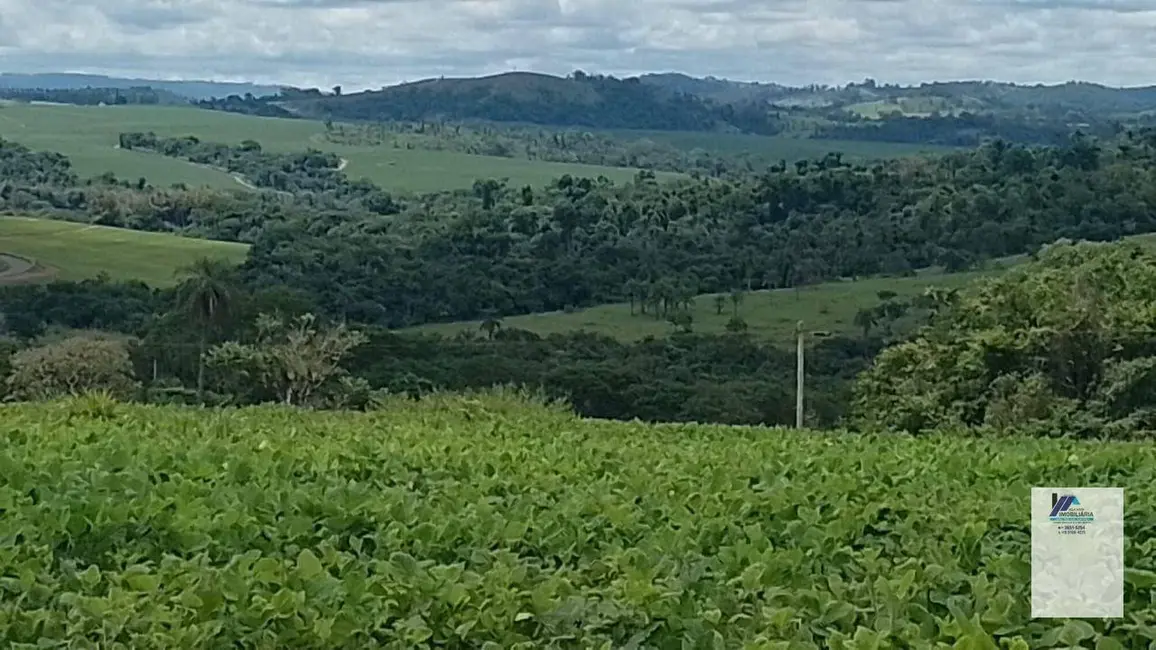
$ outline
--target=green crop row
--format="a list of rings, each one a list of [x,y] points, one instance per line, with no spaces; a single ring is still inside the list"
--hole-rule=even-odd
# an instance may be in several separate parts
[[[0,645],[7,648],[1018,648],[1040,647],[1141,648],[1156,640],[1153,545],[1155,452],[1151,445],[936,436],[920,438],[811,434],[769,429],[582,421],[560,410],[499,396],[399,402],[369,414],[308,413],[280,408],[217,411],[75,402],[0,407]],[[1121,621],[1032,621],[1029,610],[1029,487],[1056,484],[1125,486],[1127,502],[1127,618]]]

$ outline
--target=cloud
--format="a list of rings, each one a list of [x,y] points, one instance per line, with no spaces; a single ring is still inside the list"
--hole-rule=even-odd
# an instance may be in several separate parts
[[[517,69],[562,74],[578,69],[620,75],[668,71],[795,84],[844,83],[871,77],[883,82],[915,83],[934,80],[991,78],[1032,83],[1081,79],[1116,85],[1156,84],[1156,3],[1151,0],[17,0],[0,0],[0,64],[9,72],[71,71],[149,77],[213,78],[327,87],[340,83],[349,91],[439,75],[466,76]]]

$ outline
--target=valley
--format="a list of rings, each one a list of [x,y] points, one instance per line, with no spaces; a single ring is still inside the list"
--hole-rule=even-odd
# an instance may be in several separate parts
[[[0,639],[6,647],[567,648],[1138,648],[1150,643],[1156,563],[1147,548],[1156,410],[1156,132],[1153,89],[962,82],[794,87],[660,73],[624,78],[578,72],[564,77],[530,72],[428,80],[361,92],[248,84],[51,75],[18,89],[19,76],[0,75],[0,468]],[[1123,603],[1129,619],[1043,619],[1032,611],[1030,486],[1125,486]]]

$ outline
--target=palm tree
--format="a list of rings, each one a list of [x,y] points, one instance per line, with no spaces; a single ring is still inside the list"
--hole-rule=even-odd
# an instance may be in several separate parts
[[[198,357],[197,393],[201,400],[204,396],[204,376],[206,347],[210,331],[223,323],[234,305],[236,295],[235,268],[225,260],[202,258],[192,264],[177,271],[177,275],[181,280],[177,290],[179,308],[201,327]]]

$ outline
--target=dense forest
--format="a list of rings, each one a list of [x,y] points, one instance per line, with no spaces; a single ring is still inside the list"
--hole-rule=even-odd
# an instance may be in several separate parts
[[[604,179],[562,177],[545,187],[509,187],[497,180],[479,180],[471,191],[447,192],[407,200],[379,199],[387,219],[338,191],[304,191],[294,194],[343,213],[302,211],[297,200],[279,207],[259,223],[240,215],[223,225],[196,221],[183,212],[178,223],[158,223],[166,214],[125,215],[118,221],[105,214],[102,223],[163,229],[191,226],[207,237],[230,238],[246,224],[244,240],[254,244],[244,271],[252,283],[291,286],[307,295],[322,313],[392,327],[577,308],[632,299],[645,305],[676,305],[699,293],[790,287],[834,278],[907,273],[930,265],[962,270],[978,260],[1023,253],[1061,237],[1101,240],[1156,230],[1149,173],[1155,153],[1152,132],[1124,134],[1112,143],[1080,138],[1060,148],[1032,148],[996,142],[970,151],[940,157],[851,165],[837,156],[780,167],[738,180],[690,179],[662,184],[643,171],[634,182],[618,186]],[[269,154],[181,139],[158,141],[151,146],[185,156],[189,146],[220,152],[214,160],[253,160],[278,171],[310,169],[298,154]],[[329,163],[325,178],[344,179]]]
[[[1121,128],[1117,122],[1098,121],[1082,124],[1074,130],[1067,122],[990,114],[977,115],[965,112],[959,115],[906,116],[902,115],[884,115],[877,119],[864,119],[852,113],[838,114],[839,120],[817,126],[810,137],[819,139],[852,140],[946,145],[951,146],[977,146],[992,138],[1018,143],[1044,145],[1062,145],[1067,143],[1075,130],[1087,135],[1111,136]]]
[[[244,95],[230,95],[219,98],[211,98],[199,100],[193,103],[197,107],[205,109],[236,113],[264,117],[271,117],[292,119],[301,117],[297,114],[280,106],[276,102],[283,98],[280,94],[269,96],[256,97],[251,94]]]

